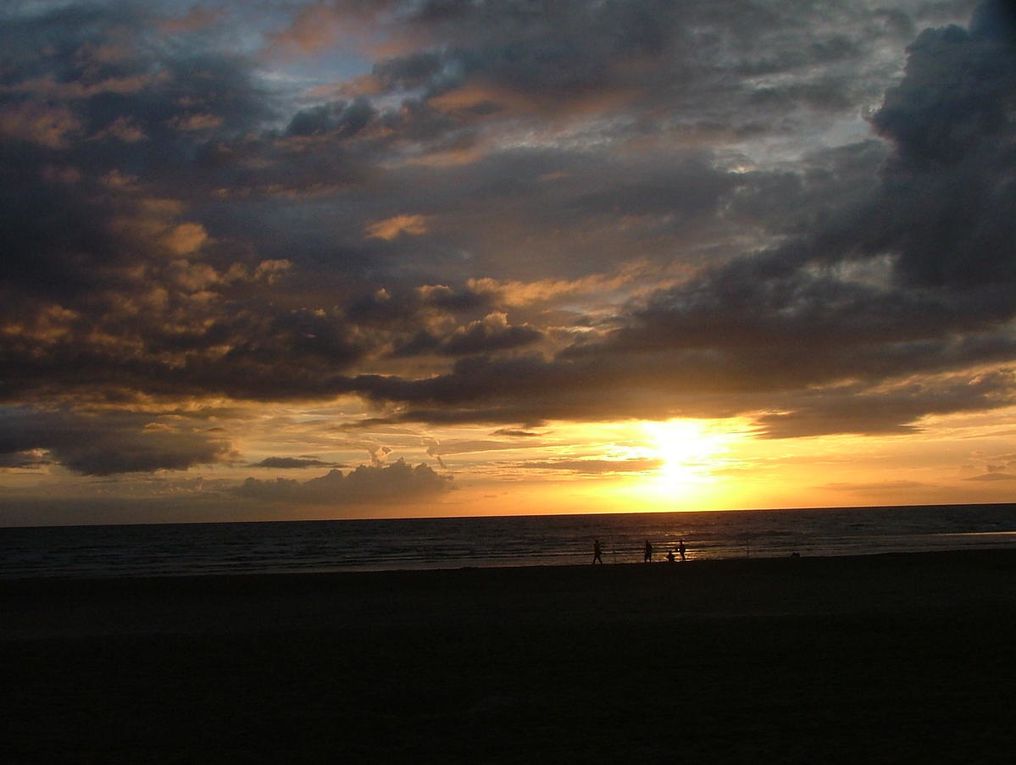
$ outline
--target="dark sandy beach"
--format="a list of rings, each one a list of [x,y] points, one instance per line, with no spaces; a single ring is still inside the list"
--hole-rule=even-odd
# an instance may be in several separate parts
[[[0,762],[508,762],[633,761],[942,762],[1010,762],[1016,740],[1016,550],[849,558],[744,560],[620,566],[122,580],[33,580],[0,582],[0,646],[4,679]]]

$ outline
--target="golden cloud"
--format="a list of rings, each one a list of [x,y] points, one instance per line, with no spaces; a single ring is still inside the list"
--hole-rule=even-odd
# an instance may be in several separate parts
[[[375,238],[391,241],[402,235],[419,236],[428,232],[427,217],[422,215],[398,215],[370,223],[365,227],[364,231],[367,238]]]

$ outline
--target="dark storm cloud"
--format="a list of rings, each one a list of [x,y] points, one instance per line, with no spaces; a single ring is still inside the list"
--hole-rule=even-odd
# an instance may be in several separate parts
[[[4,268],[0,274],[0,324],[5,328],[0,356],[0,397],[13,401],[24,395],[42,398],[69,390],[147,392],[173,396],[218,392],[261,399],[333,393],[335,376],[366,352],[334,303],[344,295],[335,291],[326,307],[307,308],[302,296],[286,297],[276,289],[291,271],[291,262],[254,243],[257,236],[284,249],[291,244],[260,223],[264,219],[292,231],[287,215],[230,203],[230,195],[253,188],[267,195],[318,187],[325,176],[335,185],[349,178],[343,158],[316,158],[265,127],[275,110],[274,98],[253,76],[249,62],[176,40],[171,44],[145,29],[152,19],[135,6],[118,13],[70,7],[4,24],[5,55],[0,94],[0,220],[5,234]],[[299,254],[311,260],[317,253],[313,231],[300,240]],[[352,126],[362,104],[355,102],[338,116]]]
[[[831,219],[838,217],[840,210],[862,208],[876,191],[879,183],[878,175],[887,155],[887,148],[882,141],[869,140],[805,155],[794,168],[780,171],[755,171],[743,174],[729,202],[730,220],[743,227],[758,226],[773,234],[798,236],[828,226]],[[729,200],[720,198],[720,204]]]
[[[462,314],[467,315],[474,314],[490,307],[492,298],[466,285],[451,287],[441,284],[437,285],[426,284],[415,286],[401,286],[392,290],[382,289],[356,298],[345,305],[344,314],[349,320],[363,327],[389,328],[412,332],[429,318],[437,318]]]
[[[170,397],[219,393],[241,398],[274,399],[327,396],[346,386],[340,373],[361,356],[339,318],[300,312],[260,313],[246,301],[224,302],[215,308],[235,310],[234,316],[223,316],[199,299],[165,307],[160,300],[153,304],[128,305],[99,322],[98,326],[113,342],[90,342],[89,333],[98,329],[84,314],[57,314],[51,323],[34,326],[14,325],[19,332],[6,340],[0,394],[6,397],[57,395],[62,391],[141,391]],[[129,320],[127,328],[118,324]]]
[[[0,321],[5,329],[0,365],[0,395],[12,400],[30,390],[42,395],[68,388],[164,390],[176,395],[230,386],[227,379],[238,371],[258,389],[281,388],[278,373],[269,372],[280,352],[307,353],[319,362],[299,363],[296,378],[315,376],[320,360],[339,367],[360,355],[336,316],[269,305],[271,288],[291,264],[254,255],[201,207],[201,193],[229,183],[243,160],[209,162],[209,146],[240,143],[270,115],[269,99],[240,59],[164,42],[142,30],[151,19],[133,7],[121,12],[67,8],[4,24],[5,54],[0,102],[0,220],[5,233],[5,262],[0,278]]]
[[[987,410],[1016,403],[1016,372],[1002,371],[967,379],[938,382],[914,383],[887,390],[869,390],[858,388],[827,391],[815,396],[804,394],[795,399],[793,412],[764,415],[758,419],[761,436],[775,438],[821,435],[832,433],[904,433],[918,430],[913,423],[922,415]]]
[[[21,408],[0,411],[0,454],[6,462],[17,462],[34,453],[46,452],[56,462],[71,470],[88,475],[103,475],[164,469],[183,470],[195,465],[222,461],[228,454],[229,444],[219,436],[172,418],[149,417],[131,413],[109,413],[85,414],[62,411],[39,411]]]
[[[33,469],[52,464],[52,460],[46,457],[45,450],[37,449],[31,449],[22,451],[6,453],[0,453],[0,469]]]
[[[421,89],[438,80],[445,67],[445,59],[440,53],[427,51],[414,53],[398,58],[387,59],[374,66],[373,74],[385,88],[390,90],[407,91]]]
[[[706,218],[715,213],[717,205],[739,184],[736,175],[717,169],[708,156],[696,153],[687,153],[666,163],[656,161],[640,166],[616,166],[606,171],[615,173],[614,183],[598,183],[587,178],[587,191],[575,198],[575,207],[587,216],[666,215],[672,218]]]
[[[697,396],[727,391],[727,407],[744,410],[761,403],[756,393],[765,391],[786,410],[761,420],[768,436],[837,432],[902,432],[926,414],[996,408],[1014,402],[1011,373],[969,374],[963,382],[930,384],[918,390],[904,386],[886,395],[878,386],[922,372],[944,373],[985,364],[1009,363],[1016,354],[1010,323],[1016,314],[1016,253],[1013,249],[1016,188],[1009,171],[1014,159],[1012,106],[1016,98],[1016,70],[1010,35],[974,25],[969,31],[955,27],[925,31],[910,49],[906,74],[871,121],[892,146],[879,182],[841,208],[832,208],[783,246],[734,259],[669,290],[659,292],[626,315],[607,338],[574,346],[556,358],[458,362],[450,374],[422,381],[363,378],[356,385],[368,395],[409,404],[399,417],[452,421],[458,415],[504,421],[561,417],[637,415],[643,412],[639,389],[651,393],[657,405],[694,410]]]
[[[973,27],[925,30],[910,47],[906,75],[870,120],[882,140],[811,153],[792,165],[738,172],[706,145],[803,130],[800,112],[848,115],[870,101],[877,45],[901,45],[921,16],[916,2],[889,14],[852,5],[839,16],[793,4],[644,2],[384,4],[394,41],[408,52],[377,63],[372,90],[297,109],[259,79],[251,59],[219,53],[180,30],[170,41],[141,31],[152,20],[136,7],[128,13],[70,8],[4,23],[0,94],[0,221],[7,237],[0,281],[0,395],[9,400],[60,398],[77,391],[104,398],[222,395],[265,400],[360,394],[379,407],[382,419],[533,424],[548,419],[778,411],[767,432],[904,429],[926,413],[1001,405],[1008,390],[940,386],[901,402],[901,416],[866,417],[839,401],[844,389],[859,400],[914,373],[944,374],[1013,360],[1014,206],[1012,112],[1015,68],[1002,5],[984,7]],[[470,278],[567,281],[607,273],[636,257],[681,272],[680,284],[625,304],[605,294],[594,315],[575,300],[566,316],[515,311],[506,288],[481,289]],[[370,17],[372,4],[336,3],[336,13]],[[539,356],[570,341],[580,326],[588,339],[552,356]],[[417,380],[409,364],[435,364]],[[669,134],[662,154],[652,140]]]
[[[335,102],[321,105],[300,111],[292,118],[286,131],[288,135],[299,136],[307,136],[333,134],[340,138],[354,136],[366,127],[377,113],[366,99],[360,98],[350,102]]]
[[[1016,312],[1012,297],[1016,284],[1016,231],[1010,211],[1016,206],[1016,189],[1007,170],[1016,158],[1011,111],[1016,98],[1016,47],[996,26],[989,32],[975,23],[970,32],[956,27],[924,31],[910,48],[906,75],[871,120],[894,149],[870,198],[836,211],[830,221],[781,248],[736,261],[653,298],[611,342],[616,349],[699,349],[716,357],[729,356],[764,383],[773,370],[763,354],[786,366],[788,386],[865,379],[874,382],[911,373],[1011,360],[1015,351],[1009,325]],[[1001,374],[1003,396],[983,398],[967,385],[957,401],[953,389],[879,405],[862,394],[852,398],[853,416],[840,418],[833,430],[849,430],[848,419],[864,432],[899,426],[926,413],[1003,405],[1012,401],[1011,377]]]
[[[164,274],[166,279],[203,287],[222,301],[199,308],[220,348],[232,341],[221,314],[238,310],[222,286],[224,272],[239,265],[254,273],[259,263],[249,252],[256,246],[265,260],[291,258],[297,265],[288,278],[292,304],[302,300],[295,290],[349,289],[351,274],[362,279],[367,269],[378,270],[377,250],[395,267],[415,243],[366,245],[358,240],[365,221],[353,214],[336,232],[336,192],[371,176],[370,166],[396,145],[438,142],[462,128],[459,122],[415,99],[384,113],[364,98],[315,106],[295,114],[282,134],[264,128],[278,110],[272,94],[256,82],[243,58],[214,53],[192,41],[174,37],[173,45],[140,32],[152,19],[137,8],[84,11],[71,7],[12,23],[5,29],[11,65],[5,69],[4,98],[13,132],[4,143],[7,228],[11,233],[11,289],[23,294],[27,288],[80,315],[82,325],[108,313],[108,302],[137,301],[136,277],[152,249],[151,217],[131,208],[140,194],[182,199],[181,210],[157,223],[167,228],[191,222],[207,235],[204,274]],[[588,153],[578,152],[557,162],[548,154],[496,157],[475,170],[426,176],[398,175],[378,192],[404,205],[402,188],[426,188],[441,214],[458,210],[465,195],[488,206],[523,195],[533,201],[516,217],[556,225],[648,214],[665,217],[668,228],[716,209],[732,181],[700,161],[650,175],[645,167],[609,163],[595,171]],[[538,85],[540,57],[548,50],[563,61],[588,56],[575,41],[588,35],[605,46],[605,57],[650,54],[664,44],[657,31],[660,7],[631,5],[596,12],[571,3],[544,20],[524,6],[465,8],[437,15],[419,8],[407,16],[411,24],[440,24],[451,39],[469,42],[502,13],[508,23],[499,25],[519,51],[517,73],[512,55],[495,66],[509,82]],[[449,68],[435,63],[433,52],[378,66],[400,88]],[[428,250],[430,276],[448,271],[462,244],[482,250],[484,230],[449,243]],[[547,161],[575,179],[556,184],[571,190],[540,191],[536,182],[514,186],[507,179],[536,176]],[[162,343],[157,327],[173,324],[153,312],[142,337],[123,340]],[[499,251],[459,272],[502,270]],[[595,254],[586,242],[588,266],[613,257],[617,243],[607,243]],[[462,337],[443,340],[447,353],[474,352],[481,345],[460,349]],[[580,30],[556,48],[550,41],[555,28]],[[85,371],[109,363],[108,357],[91,364],[87,347],[76,357]],[[263,312],[274,294],[255,295],[245,301]],[[199,332],[173,330],[190,344],[201,345]],[[574,268],[570,252],[557,257],[560,268]],[[331,194],[329,203],[315,206],[313,197]],[[235,345],[250,348],[255,341],[239,336]],[[474,219],[486,215],[487,206],[469,211]],[[357,351],[339,353],[345,361],[360,358]],[[539,252],[531,256],[534,266],[548,259]],[[536,337],[515,332],[514,343]],[[356,206],[371,203],[358,193]],[[168,271],[156,257],[152,268]],[[389,338],[370,338],[381,347]],[[26,134],[21,128],[46,126]]]
[[[712,351],[685,352],[663,349],[639,354],[600,350],[581,359],[546,360],[534,357],[495,361],[475,358],[458,363],[450,374],[421,381],[365,376],[352,381],[351,389],[376,400],[402,403],[387,420],[440,423],[477,422],[538,424],[549,419],[593,420],[606,418],[719,417],[778,408],[784,415],[763,415],[763,435],[806,435],[839,432],[906,432],[911,424],[925,414],[994,409],[1016,403],[1016,392],[1011,373],[1004,370],[988,375],[962,374],[952,382],[931,381],[918,390],[885,393],[877,386],[896,377],[966,367],[987,358],[980,352],[940,353],[934,342],[909,350],[910,365],[892,358],[893,347],[870,350],[865,383],[845,387],[832,384],[858,376],[832,352],[814,360],[794,349],[761,348],[753,353]],[[1011,359],[1016,349],[1011,341],[994,356],[1001,361]]]
[[[376,251],[374,262],[401,266],[400,278],[448,284],[458,289],[476,275],[530,281],[549,279],[571,280],[592,274],[612,273],[627,260],[650,260],[663,268],[677,261],[695,262],[699,258],[730,255],[737,247],[730,239],[734,230],[748,237],[760,223],[733,209],[732,200],[761,181],[759,176],[729,172],[708,151],[669,149],[665,155],[607,152],[594,148],[546,147],[505,148],[467,163],[441,169],[410,164],[390,171],[384,182],[386,205],[373,217],[380,219],[409,212],[426,217],[428,228],[424,236],[404,236],[370,244]],[[729,218],[735,213],[742,216],[734,229]]]
[[[889,12],[858,3],[841,3],[834,9],[790,3],[759,4],[735,0],[673,3],[660,0],[593,3],[577,0],[549,4],[528,2],[406,3],[399,16],[416,48],[378,64],[373,71],[374,85],[388,92],[412,94],[463,122],[483,121],[499,113],[565,115],[577,109],[600,109],[610,102],[624,102],[628,118],[639,120],[647,133],[674,128],[731,136],[776,132],[801,121],[801,112],[847,113],[875,95],[865,74],[879,71],[878,45],[902,45],[925,9],[921,3],[906,3]]]
[[[582,90],[606,87],[617,61],[662,53],[678,12],[671,3],[649,0],[637,3],[609,3],[596,6],[578,1],[536,6],[530,2],[407,4],[406,26],[433,37],[436,50],[415,52],[379,63],[373,75],[385,88],[403,90],[424,89],[431,97],[475,79],[519,90],[571,97]]]
[[[363,502],[408,501],[438,494],[451,489],[451,478],[437,473],[424,463],[412,467],[401,459],[387,466],[360,466],[345,475],[339,470],[333,470],[321,477],[302,482],[280,478],[272,482],[249,478],[236,490],[243,497],[272,502],[296,502],[320,505],[339,505]]]
[[[534,344],[543,338],[543,333],[528,325],[512,325],[508,323],[507,315],[503,313],[495,313],[455,330],[442,339],[426,332],[418,333],[406,344],[396,349],[395,355],[404,357],[426,353],[435,353],[447,356],[461,356],[491,353],[525,347]]]
[[[1011,285],[1016,279],[1014,248],[1016,222],[1010,212],[1016,202],[1016,186],[1002,169],[1016,161],[1016,144],[1013,140],[1013,105],[1016,100],[1016,47],[1011,30],[974,24],[969,32],[957,27],[924,31],[910,47],[904,82],[888,92],[882,109],[874,115],[872,123],[897,149],[884,176],[886,212],[872,233],[868,247],[894,248],[900,256],[895,277],[906,286],[966,290],[993,285]],[[994,17],[997,22],[1012,21],[1007,12]]]

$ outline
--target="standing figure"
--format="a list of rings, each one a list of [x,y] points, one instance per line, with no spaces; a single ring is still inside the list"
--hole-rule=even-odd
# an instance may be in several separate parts
[[[649,540],[646,540],[645,544],[644,553],[644,563],[650,563],[652,558],[653,551],[653,547]]]
[[[594,554],[592,562],[594,566],[598,561],[601,564],[605,563],[602,558],[602,551],[600,542],[597,538],[594,542]]]
[[[678,548],[680,559],[683,563],[686,559],[686,548],[684,539],[682,538],[679,542]]]

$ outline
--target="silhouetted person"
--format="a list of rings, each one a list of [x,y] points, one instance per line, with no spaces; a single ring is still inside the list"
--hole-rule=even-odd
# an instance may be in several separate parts
[[[666,558],[669,564],[675,562],[675,555],[673,549],[669,549]]]
[[[598,561],[602,565],[604,562],[602,558],[602,551],[600,543],[597,538],[594,542],[594,554],[592,562],[594,566]]]
[[[678,548],[680,559],[683,563],[686,559],[686,549],[685,542],[682,538],[679,542]]]
[[[653,551],[653,547],[649,540],[646,540],[645,544],[644,553],[644,562],[647,563],[651,562]]]

